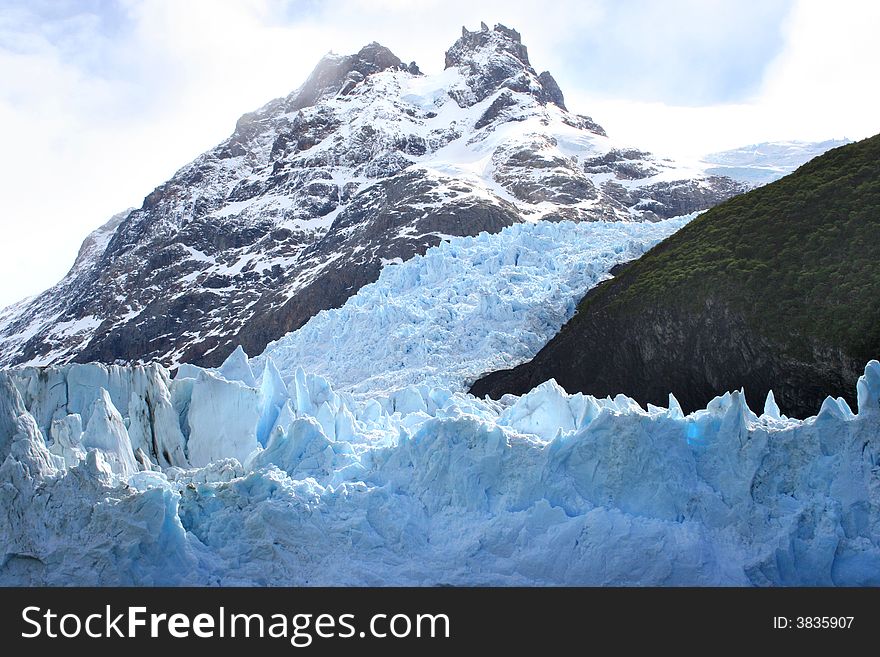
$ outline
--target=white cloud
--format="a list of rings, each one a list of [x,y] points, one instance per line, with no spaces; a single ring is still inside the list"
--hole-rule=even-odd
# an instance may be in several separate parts
[[[761,141],[787,139],[820,140],[846,137],[858,139],[880,133],[880,87],[876,84],[880,45],[875,33],[880,21],[880,4],[846,0],[830,3],[807,0],[798,3],[784,25],[784,47],[780,55],[767,65],[758,91],[742,103],[689,107],[592,96],[588,93],[573,94],[576,108],[590,111],[610,132],[632,143],[681,158],[695,158],[706,153]]]
[[[113,74],[103,75],[71,63],[67,48],[49,42],[41,33],[16,34],[15,50],[0,48],[0,117],[6,133],[4,155],[0,160],[0,178],[3,182],[2,223],[4,238],[0,253],[0,306],[37,292],[57,282],[73,262],[83,236],[119,210],[140,203],[144,196],[182,165],[232,132],[236,117],[279,95],[285,94],[302,81],[327,46],[307,28],[276,29],[262,25],[260,3],[190,2],[131,3],[132,31],[116,42],[106,43],[93,21],[77,20],[78,59],[87,62],[109,57]]]
[[[840,125],[857,137],[870,136],[880,131],[880,87],[877,83],[880,48],[877,31],[880,26],[880,3],[852,0],[829,3],[811,0],[800,3],[788,25],[788,46],[783,53],[769,68],[759,103],[774,109],[776,122],[788,124],[789,130],[815,137],[831,125]]]
[[[696,84],[712,72],[687,57],[716,42],[731,47],[725,21],[745,25],[734,11],[741,3],[717,3],[712,11],[690,0],[667,3],[631,3],[638,15],[611,11],[619,4],[610,0],[543,2],[436,0],[416,3],[399,0],[335,0],[331,2],[254,0],[123,0],[118,25],[108,27],[99,14],[80,13],[65,19],[43,20],[32,13],[39,3],[0,8],[0,125],[4,126],[4,149],[0,164],[3,242],[0,248],[0,306],[50,286],[67,271],[85,234],[120,209],[136,204],[176,169],[229,135],[238,116],[296,88],[325,51],[353,52],[374,39],[431,73],[443,69],[443,51],[456,39],[463,24],[475,30],[481,20],[503,23],[521,30],[535,68],[554,71],[573,110],[591,114],[615,136],[634,144],[682,157],[752,141],[776,138],[862,137],[878,131],[877,46],[872,31],[880,22],[875,4],[800,2],[785,24],[785,47],[766,70],[756,95],[735,105],[688,107],[639,101],[656,90],[635,84],[623,98],[588,92],[598,82],[583,78],[579,59],[585,36],[609,32],[608,49],[625,37],[634,63],[645,57],[659,60],[651,70],[660,89],[685,68]],[[611,51],[603,64],[614,76],[615,56]]]

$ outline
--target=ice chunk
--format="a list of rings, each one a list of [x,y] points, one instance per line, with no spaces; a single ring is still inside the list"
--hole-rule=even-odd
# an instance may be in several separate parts
[[[193,384],[186,417],[189,430],[187,446],[189,461],[193,466],[200,467],[218,459],[231,457],[243,462],[257,446],[256,430],[261,414],[260,391],[239,381],[231,381],[203,370]]]
[[[230,482],[245,475],[246,471],[238,460],[233,458],[226,458],[213,461],[208,465],[193,472],[174,477],[178,481],[184,481],[189,483],[200,484],[223,482]],[[259,449],[251,455],[259,454]]]
[[[730,394],[729,403],[720,424],[718,431],[719,435],[724,436],[726,440],[735,440],[738,447],[742,447],[748,438],[748,424],[758,418],[751,412],[747,404],[744,391],[740,390]]]
[[[317,411],[312,401],[306,378],[306,373],[302,367],[297,367],[294,376],[294,394],[292,399],[294,403],[294,410],[301,414],[313,415]]]
[[[420,390],[415,386],[409,386],[393,393],[390,397],[393,411],[405,415],[418,412],[427,412],[427,404]]]
[[[273,434],[265,450],[256,452],[248,466],[257,469],[274,465],[296,479],[312,478],[333,485],[338,485],[342,479],[354,476],[364,470],[349,444],[330,440],[324,433],[320,424],[311,418],[299,418],[291,424],[288,432]],[[339,478],[334,475],[345,468],[347,477]]]
[[[24,408],[18,392],[13,385],[6,386],[0,385],[0,397],[7,397],[5,404],[0,399],[0,428],[7,436],[6,441],[0,444],[4,451],[2,455],[4,460],[0,466],[0,482],[9,481],[12,485],[12,490],[7,490],[7,498],[9,493],[16,496],[34,488],[38,480],[56,475],[59,470],[65,468],[63,459],[50,453],[46,447],[45,439],[32,416]],[[0,536],[11,536],[9,532],[4,533],[0,527]]]
[[[356,434],[356,420],[345,404],[336,413],[334,425],[334,436],[337,441],[353,441]]]
[[[269,434],[269,439],[273,433],[287,432],[290,425],[296,417],[296,415],[291,406],[289,398],[284,403]]]
[[[154,366],[143,368],[135,368],[135,375],[132,379],[130,397],[128,407],[128,430],[133,450],[142,450],[148,459],[152,455],[151,462],[163,467],[175,465],[185,467],[189,465],[185,452],[185,439],[180,427],[180,420],[172,401],[172,394],[169,388],[170,382],[166,372]]]
[[[594,397],[577,393],[569,399],[569,407],[575,420],[574,424],[576,428],[585,428],[600,413],[601,407]]]
[[[104,457],[102,451],[97,449],[90,449],[87,453],[85,464],[88,471],[95,476],[109,478],[113,475],[113,470],[111,466]]]
[[[139,470],[131,445],[127,431],[122,418],[113,404],[107,391],[100,387],[95,400],[92,404],[85,430],[82,436],[82,446],[86,449],[94,448],[102,451],[102,456],[113,472],[124,477],[133,474]]]
[[[266,362],[261,381],[260,392],[262,401],[260,417],[257,429],[257,439],[260,445],[264,446],[267,444],[270,432],[275,425],[281,411],[289,398],[287,388],[270,357]]]
[[[66,467],[73,467],[86,457],[82,444],[82,436],[83,432],[81,415],[75,414],[69,414],[63,418],[53,421],[50,430],[50,436],[53,442],[49,448],[52,453],[64,459]]]
[[[12,380],[19,392],[25,405],[44,435],[48,434],[52,421],[61,418],[67,414],[68,389],[66,368],[43,368],[30,367],[11,372]]]
[[[780,410],[775,400],[774,394],[772,390],[769,390],[765,401],[763,413],[766,416],[772,419],[781,419],[781,415]]]
[[[849,405],[849,403],[842,397],[838,397],[836,400],[838,404],[845,419],[851,420],[855,418],[856,416]]]
[[[552,378],[524,395],[500,416],[498,422],[522,432],[534,434],[545,440],[552,440],[559,431],[572,431],[575,427],[575,419],[569,406],[567,394]]]
[[[219,374],[228,381],[239,381],[252,388],[257,387],[255,378],[247,356],[240,344],[227,358],[218,370]]]
[[[0,462],[5,459],[10,449],[12,441],[18,430],[18,419],[27,412],[20,394],[6,372],[0,371]]]
[[[681,406],[675,395],[669,392],[668,401],[668,409],[667,413],[669,418],[679,420],[684,419],[684,414]]]
[[[836,420],[845,421],[852,419],[853,415],[851,410],[843,398],[837,399],[830,396],[825,398],[816,419],[818,421],[826,421],[832,418]]]
[[[67,413],[75,413],[87,418],[95,402],[103,396],[102,389],[106,394],[107,398],[120,415],[128,416],[128,405],[131,395],[131,381],[134,370],[117,366],[108,366],[98,363],[72,364],[67,371]]]
[[[200,367],[189,363],[181,363],[177,369],[175,375],[175,379],[184,379],[189,378],[193,379],[197,378],[202,370]]]
[[[866,365],[864,375],[857,381],[857,387],[858,409],[859,415],[876,415],[880,414],[880,363],[876,360],[872,360]]]

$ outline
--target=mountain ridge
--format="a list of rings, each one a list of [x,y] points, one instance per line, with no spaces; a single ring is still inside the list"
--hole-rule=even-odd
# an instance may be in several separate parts
[[[644,221],[681,215],[707,207],[743,190],[730,179],[709,176],[612,142],[592,119],[565,111],[563,95],[549,73],[537,74],[515,29],[482,26],[478,32],[464,31],[447,53],[447,69],[430,77],[374,42],[353,55],[326,55],[299,89],[239,118],[232,135],[176,172],[119,222],[103,251],[86,257],[55,287],[5,312],[0,324],[0,365],[98,361],[218,364],[239,344],[251,354],[302,324],[320,310],[337,307],[363,285],[376,280],[384,262],[409,259],[450,235],[474,235],[524,221],[571,219]]]

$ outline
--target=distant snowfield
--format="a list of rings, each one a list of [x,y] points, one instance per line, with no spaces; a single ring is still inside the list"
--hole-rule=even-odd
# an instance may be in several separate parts
[[[712,175],[727,176],[751,186],[759,186],[769,183],[789,174],[805,163],[833,148],[852,143],[850,139],[832,140],[819,142],[785,141],[760,143],[706,155],[702,159],[702,165],[706,172]]]
[[[534,356],[573,314],[584,293],[606,277],[614,265],[636,258],[690,221],[695,214],[654,223],[595,222],[518,224],[491,235],[451,239],[402,264],[386,266],[377,281],[361,289],[342,308],[320,312],[301,328],[268,346],[254,364],[258,372],[270,358],[282,374],[290,377],[298,366],[326,377],[337,389],[362,396],[418,384],[464,391],[478,376],[486,372],[514,366]]]
[[[528,358],[570,316],[576,300],[617,262],[633,257],[686,222],[686,218],[655,224],[544,224],[515,226],[493,236],[457,239],[407,263],[388,265],[378,280],[336,311],[326,312],[266,350],[254,365],[239,349],[216,371],[183,364],[174,378],[159,365],[129,367],[82,364],[0,371],[0,584],[237,585],[880,585],[880,362],[872,361],[859,381],[857,414],[842,400],[827,399],[817,417],[801,421],[782,417],[770,395],[760,417],[750,411],[741,392],[727,393],[686,417],[672,396],[667,407],[641,407],[630,398],[600,399],[566,392],[550,380],[521,397],[483,401],[463,392],[469,378],[499,363]]]

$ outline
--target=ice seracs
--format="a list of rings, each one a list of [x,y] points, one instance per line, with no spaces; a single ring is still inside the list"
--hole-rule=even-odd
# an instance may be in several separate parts
[[[571,316],[584,293],[606,277],[615,265],[634,259],[687,223],[694,214],[656,222],[544,222],[514,225],[493,234],[453,238],[404,263],[385,266],[377,281],[362,288],[340,308],[320,312],[301,328],[272,343],[253,362],[257,372],[270,358],[282,373],[289,377],[298,366],[323,375],[339,390],[359,395],[393,390],[416,384],[462,391],[482,373],[529,360]]]
[[[534,584],[880,585],[880,501],[877,484],[880,443],[880,363],[871,360],[859,382],[859,413],[848,413],[832,399],[817,417],[797,420],[750,412],[740,391],[719,396],[704,409],[684,417],[678,404],[644,409],[626,397],[603,399],[568,394],[550,381],[520,398],[509,396],[498,402],[422,385],[360,399],[335,392],[325,379],[299,369],[282,387],[268,364],[252,385],[205,370],[172,380],[159,373],[143,393],[170,398],[189,463],[159,468],[156,452],[137,449],[133,466],[124,427],[137,425],[112,400],[128,389],[128,410],[137,408],[137,368],[76,373],[73,366],[0,372],[0,536],[3,542],[0,582],[7,584]],[[82,435],[76,409],[87,396],[91,400]],[[160,424],[151,424],[158,445],[169,443]],[[45,435],[31,411],[41,411],[51,430]],[[112,382],[112,389],[86,390],[92,380]],[[259,444],[257,427],[271,426],[265,446]]]
[[[858,412],[860,416],[875,416],[880,415],[880,402],[877,401],[880,396],[880,368],[869,366],[866,370],[864,376],[858,380],[857,387]]]
[[[139,470],[127,431],[122,418],[112,403],[106,390],[101,388],[96,399],[92,404],[86,429],[82,435],[80,442],[84,450],[95,449],[100,450],[103,458],[109,465],[111,470],[119,475],[126,476],[133,474]]]

